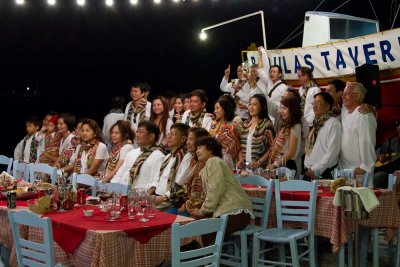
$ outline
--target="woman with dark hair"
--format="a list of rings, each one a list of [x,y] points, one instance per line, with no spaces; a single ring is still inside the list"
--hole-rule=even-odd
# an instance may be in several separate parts
[[[184,107],[184,95],[182,94],[175,98],[174,109],[174,115],[172,119],[174,123],[176,123],[181,122],[182,116],[185,110]]]
[[[249,163],[247,168],[256,169],[266,164],[269,156],[269,150],[272,145],[275,134],[274,126],[268,115],[268,107],[266,98],[262,94],[257,94],[250,98],[250,103],[248,108],[250,117],[243,125],[241,135],[241,151],[239,154],[239,161],[237,166],[242,169],[245,161]]]
[[[235,116],[235,112],[236,106],[234,99],[229,95],[224,95],[219,97],[215,104],[214,108],[215,120],[211,123],[210,135],[216,139],[221,142],[223,155],[222,157],[231,169],[235,168],[235,163],[238,159],[238,154],[240,151],[240,135],[239,130],[237,124],[233,120]]]
[[[59,148],[59,156],[61,156],[65,150],[69,149],[72,145],[71,141],[74,136],[73,131],[76,123],[76,119],[74,115],[70,113],[61,113],[58,118],[57,121],[57,127],[58,133],[62,135]]]
[[[112,143],[112,147],[105,169],[105,173],[102,179],[102,183],[108,183],[116,173],[123,163],[128,152],[133,149],[132,141],[133,142],[135,135],[133,131],[130,126],[129,122],[122,120],[118,120],[110,129],[110,133],[109,135]]]
[[[156,143],[157,145],[161,145],[165,146],[166,144],[166,139],[172,125],[173,125],[173,121],[169,118],[168,104],[168,100],[165,97],[161,96],[156,96],[153,100],[152,105],[150,121],[154,122],[158,127],[160,131],[160,135]]]
[[[209,132],[203,128],[197,127],[193,127],[189,129],[187,142],[186,143],[187,149],[187,153],[190,153],[192,155],[190,163],[183,176],[187,179],[184,184],[185,192],[183,197],[185,200],[184,202],[178,210],[178,214],[181,215],[189,216],[191,211],[201,206],[204,200],[204,191],[203,187],[199,173],[205,165],[205,163],[198,160],[196,153],[197,148],[196,141],[200,138],[209,136]]]
[[[74,159],[75,152],[78,146],[81,142],[81,135],[82,121],[85,119],[80,119],[76,125],[75,129],[73,131],[73,137],[71,140],[71,146],[67,149],[65,149],[56,162],[55,165],[61,172],[72,172],[74,167],[75,157]]]
[[[73,172],[80,174],[88,174],[93,176],[98,175],[98,172],[104,170],[104,165],[102,165],[103,161],[108,157],[107,148],[102,139],[101,134],[101,130],[96,121],[89,119],[85,119],[82,121],[81,136],[82,142],[77,148],[75,152],[76,155],[75,160]]]
[[[299,155],[301,140],[301,125],[302,115],[300,103],[296,97],[290,96],[281,100],[280,110],[281,120],[282,122],[280,128],[274,141],[270,157],[268,169],[272,169],[280,167],[284,164],[290,169],[297,170],[297,166],[296,161]],[[283,156],[283,159],[279,158]]]
[[[224,214],[228,214],[228,220],[225,232],[225,236],[232,234],[232,233],[245,228],[249,223],[252,216],[252,205],[249,197],[242,187],[233,175],[232,171],[221,158],[222,154],[222,146],[218,141],[211,137],[202,137],[197,142],[197,149],[196,153],[199,161],[206,163],[204,167],[199,173],[205,193],[205,199],[200,208],[195,208],[190,215],[198,219],[208,217],[219,217]],[[212,237],[208,236],[202,236],[203,242],[206,245],[210,243]]]

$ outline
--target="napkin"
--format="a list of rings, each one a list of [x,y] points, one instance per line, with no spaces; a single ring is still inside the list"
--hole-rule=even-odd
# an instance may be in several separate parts
[[[373,191],[369,188],[364,187],[354,188],[350,186],[344,186],[337,189],[333,202],[334,206],[342,206],[343,202],[340,191],[343,190],[348,191],[352,191],[359,195],[360,199],[364,206],[366,211],[370,212],[374,209],[380,205],[380,203]]]

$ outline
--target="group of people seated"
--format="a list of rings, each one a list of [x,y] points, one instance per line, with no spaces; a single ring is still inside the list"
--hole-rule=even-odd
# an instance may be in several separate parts
[[[45,163],[56,167],[63,173],[85,173],[97,177],[104,183],[119,183],[148,188],[148,193],[157,195],[156,203],[159,210],[200,218],[229,214],[227,234],[243,228],[250,222],[251,206],[249,198],[232,174],[233,169],[245,169],[250,172],[260,169],[273,169],[284,166],[296,171],[297,175],[310,180],[320,178],[331,179],[333,168],[354,169],[355,174],[373,173],[376,159],[375,149],[377,124],[374,108],[363,103],[367,91],[361,83],[336,80],[330,81],[326,91],[322,91],[315,82],[310,67],[301,67],[298,71],[298,78],[302,88],[292,89],[282,81],[282,69],[277,65],[270,66],[265,49],[260,46],[258,64],[251,66],[247,72],[241,64],[237,68],[237,78],[231,79],[230,66],[226,69],[219,88],[223,93],[214,104],[214,114],[208,113],[206,109],[208,99],[206,91],[198,89],[184,95],[168,93],[164,96],[155,96],[149,103],[151,88],[148,83],[136,83],[131,88],[130,94],[132,101],[124,107],[124,99],[120,96],[113,97],[109,114],[105,116],[102,130],[96,121],[88,118],[76,119],[73,114],[49,112],[42,121],[36,117],[26,119],[26,135],[15,149],[14,158],[26,163]]]

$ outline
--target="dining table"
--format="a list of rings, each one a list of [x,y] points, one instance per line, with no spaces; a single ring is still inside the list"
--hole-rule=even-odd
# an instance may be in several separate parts
[[[93,216],[89,217],[84,216],[83,210],[89,207],[79,206],[65,212],[53,212],[42,216],[50,217],[52,221],[54,244],[55,262],[68,266],[154,266],[171,257],[171,227],[172,223],[184,224],[194,220],[191,218],[157,211],[155,217],[146,222],[142,222],[137,218],[130,220],[126,213],[121,213],[121,217],[113,222],[106,222],[107,213],[102,212],[98,206],[90,206],[94,211]],[[0,232],[0,243],[11,251],[10,258],[10,266],[17,266],[17,261],[11,229],[8,220],[6,201],[0,199],[0,224],[2,228]],[[23,237],[36,242],[42,240],[42,233],[38,228],[22,226],[20,231]],[[17,203],[16,211],[27,209],[27,202],[20,199]],[[182,244],[190,241],[190,239],[185,239]]]
[[[354,221],[344,215],[343,207],[336,207],[333,203],[335,194],[330,192],[328,188],[319,185],[317,197],[315,219],[314,229],[315,235],[328,238],[332,246],[332,252],[336,254],[339,253],[339,266],[343,266],[344,248],[345,244],[351,239],[355,228]],[[372,189],[381,204],[369,213],[369,218],[358,221],[360,225],[373,228],[377,227],[385,229],[385,234],[384,239],[389,241],[396,237],[397,231],[400,226],[399,192],[392,190],[374,188]],[[242,184],[242,186],[250,197],[264,198],[267,189],[259,186]],[[276,227],[276,213],[275,200],[273,195],[270,205],[268,221],[268,227]],[[303,200],[310,197],[308,192],[308,195],[303,192],[292,192],[288,191],[281,194],[281,198]],[[306,227],[305,223],[291,222],[284,225],[290,227]]]

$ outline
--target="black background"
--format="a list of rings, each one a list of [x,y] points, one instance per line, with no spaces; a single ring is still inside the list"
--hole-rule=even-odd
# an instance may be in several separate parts
[[[11,155],[16,144],[25,134],[25,118],[31,115],[43,116],[47,110],[74,113],[78,118],[84,116],[96,119],[101,127],[103,117],[108,113],[108,101],[112,95],[121,94],[129,101],[130,85],[134,82],[148,82],[152,87],[152,95],[161,94],[166,91],[188,92],[199,87],[207,91],[212,102],[220,94],[219,85],[225,68],[230,63],[235,76],[235,66],[241,62],[240,51],[246,49],[251,42],[262,45],[260,15],[208,31],[208,40],[202,43],[198,37],[201,28],[260,10],[264,10],[268,49],[274,48],[303,21],[305,12],[313,9],[321,2],[313,0],[302,1],[288,0],[203,0],[174,3],[170,0],[163,0],[161,5],[156,5],[150,0],[139,0],[139,6],[131,6],[128,0],[116,0],[113,8],[106,7],[103,0],[86,0],[86,6],[80,7],[72,0],[57,1],[57,6],[49,7],[45,0],[26,0],[25,6],[17,6],[13,0],[1,0],[0,5],[0,65],[1,135],[0,154]],[[376,19],[368,0],[352,0],[336,11],[340,13]],[[383,29],[389,29],[391,25],[391,0],[380,1],[371,0]],[[326,0],[317,11],[331,11],[345,2]],[[301,46],[301,35],[283,47]],[[399,18],[394,25],[399,28]]]

